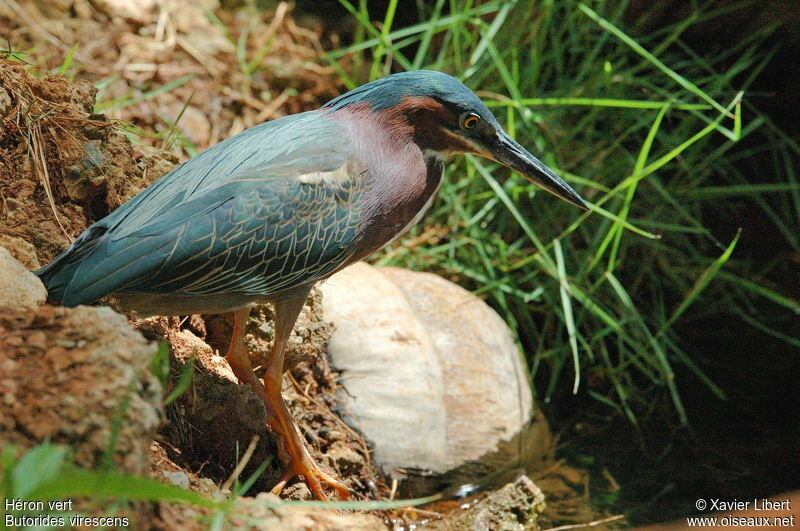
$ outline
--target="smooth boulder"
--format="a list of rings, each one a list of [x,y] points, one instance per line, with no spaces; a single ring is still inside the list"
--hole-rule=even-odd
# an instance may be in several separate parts
[[[338,273],[322,284],[324,316],[334,327],[328,350],[331,362],[340,373],[339,409],[344,419],[373,445],[375,462],[393,477],[410,480],[415,495],[458,483],[474,481],[516,466],[535,469],[549,451],[551,439],[549,428],[533,400],[524,363],[509,327],[486,303],[459,286],[433,274],[413,272],[397,268],[376,268],[360,262]]]

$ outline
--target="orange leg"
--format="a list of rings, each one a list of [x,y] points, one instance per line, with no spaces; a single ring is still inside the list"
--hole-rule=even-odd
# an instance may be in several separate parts
[[[287,408],[281,394],[281,387],[285,346],[305,299],[305,295],[275,304],[275,344],[266,368],[263,385],[254,373],[245,349],[244,340],[245,327],[249,314],[249,308],[240,310],[234,313],[234,328],[230,346],[226,358],[240,383],[247,384],[263,402],[266,409],[268,426],[274,435],[277,443],[279,459],[288,468],[278,483],[272,490],[273,494],[279,495],[290,479],[300,475],[318,500],[327,500],[321,482],[331,486],[344,499],[349,498],[350,490],[332,475],[320,469],[309,453]]]

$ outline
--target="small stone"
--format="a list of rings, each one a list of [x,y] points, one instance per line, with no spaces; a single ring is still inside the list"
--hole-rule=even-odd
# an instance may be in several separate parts
[[[332,444],[327,453],[333,460],[337,469],[341,474],[346,475],[364,466],[364,458],[350,446],[340,439]]]
[[[285,488],[282,493],[282,497],[287,500],[313,500],[314,498],[312,494],[304,482],[297,482]]]
[[[112,163],[110,156],[100,140],[90,140],[83,145],[84,157],[75,164],[68,167],[65,175],[64,184],[70,197],[75,201],[86,202],[92,200],[99,189],[107,185],[109,169]]]
[[[113,18],[120,18],[132,21],[141,24],[145,24],[151,22],[157,1],[153,0],[140,0],[137,2],[130,2],[126,0],[95,0],[94,5],[101,11]]]
[[[46,346],[46,334],[42,331],[38,330],[31,333],[27,338],[26,342],[29,346],[40,349],[44,349]]]
[[[4,117],[10,112],[12,105],[12,101],[10,96],[6,90],[0,89],[0,117]]]
[[[75,348],[77,346],[77,342],[72,340],[65,339],[59,338],[55,338],[54,341],[55,344],[64,348],[69,349]]]
[[[215,492],[218,490],[216,485],[211,479],[204,477],[200,477],[198,480],[198,484],[197,491],[206,493],[210,494]],[[228,495],[231,493],[228,491]]]
[[[180,471],[175,471],[173,472],[163,473],[164,479],[168,482],[185,489],[189,489],[190,485],[190,479],[188,475],[184,472]]]
[[[15,259],[11,255],[7,249],[0,247],[0,310],[21,311],[33,312],[46,300],[47,292],[42,282]]]
[[[430,522],[426,528],[442,531],[455,531],[463,529],[499,529],[511,531],[533,529],[539,529],[539,518],[545,507],[545,498],[542,492],[527,476],[523,475],[516,480],[495,491],[491,492],[484,498],[465,510],[451,512],[444,518]]]
[[[6,248],[12,256],[22,264],[26,269],[33,270],[39,269],[41,265],[38,259],[36,248],[28,241],[20,237],[13,236],[6,234],[0,234],[0,246]]]

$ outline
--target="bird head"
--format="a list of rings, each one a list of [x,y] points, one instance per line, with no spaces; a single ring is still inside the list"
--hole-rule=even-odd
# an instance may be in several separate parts
[[[335,111],[357,103],[369,103],[372,112],[387,113],[396,116],[403,116],[412,129],[411,133],[414,141],[425,153],[433,153],[445,159],[456,153],[469,153],[493,160],[517,172],[547,191],[566,201],[588,211],[587,205],[577,193],[548,167],[507,134],[492,113],[476,94],[454,77],[440,72],[421,70],[394,74],[361,86],[327,103],[324,108]],[[396,120],[388,122],[397,124]]]

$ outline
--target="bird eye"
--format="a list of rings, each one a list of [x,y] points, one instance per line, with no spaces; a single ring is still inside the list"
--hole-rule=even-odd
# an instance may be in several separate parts
[[[466,113],[462,115],[460,122],[461,122],[461,127],[465,129],[471,129],[475,127],[480,122],[480,118],[477,114],[473,113]]]

